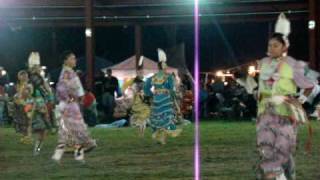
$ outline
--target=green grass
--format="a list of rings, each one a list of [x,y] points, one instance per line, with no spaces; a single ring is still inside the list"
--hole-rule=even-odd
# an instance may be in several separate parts
[[[219,121],[217,122],[203,122],[201,125],[201,143],[202,175],[202,179],[206,180],[248,180],[255,179],[254,169],[253,168],[257,160],[256,148],[255,143],[256,138],[255,127],[255,123],[249,122],[233,122]],[[320,137],[319,132],[320,127],[318,122],[314,122],[312,125],[314,129],[313,146],[312,151],[310,156],[304,154],[304,145],[307,134],[307,128],[303,126],[299,128],[299,139],[298,150],[295,156],[297,172],[297,180],[316,180],[320,179],[319,164],[320,143],[319,142]]]
[[[57,165],[51,161],[50,157],[52,156],[57,141],[55,136],[49,136],[43,148],[40,156],[36,157],[32,157],[32,146],[28,145],[23,145],[19,143],[19,137],[12,128],[0,128],[0,179],[22,179],[26,180],[33,179],[100,179],[125,180],[138,179],[153,180],[164,179],[189,180],[193,179],[193,126],[184,127],[184,131],[181,136],[174,139],[170,139],[165,146],[158,145],[151,140],[151,134],[149,129],[144,138],[136,137],[137,130],[132,128],[112,129],[90,129],[92,137],[97,139],[98,148],[86,155],[86,164],[82,165],[73,160],[73,154],[65,154],[62,162],[62,166]]]
[[[138,179],[149,180],[165,180],[169,179],[180,180],[193,180],[193,126],[186,126],[181,136],[175,139],[169,139],[167,145],[163,146],[155,144],[151,139],[151,134],[149,129],[144,139],[136,136],[136,129],[129,128],[115,129],[90,129],[92,136],[97,139],[98,148],[86,155],[86,165],[81,165],[74,161],[72,154],[65,154],[62,167],[55,164],[50,160],[56,144],[56,136],[49,136],[42,150],[42,154],[37,157],[32,157],[32,147],[27,145],[23,145],[19,143],[19,137],[12,128],[0,128],[0,179],[73,179],[97,179],[130,180]],[[204,121],[201,124],[201,168],[202,179],[207,180],[250,180],[255,178],[253,168],[258,156],[255,151],[255,124],[250,122]],[[320,127],[318,122],[313,122],[314,132],[312,155],[307,157],[304,153],[303,148],[306,136],[306,127],[301,127],[299,133],[299,148],[296,154],[297,174],[297,180],[315,180],[319,179],[319,161],[320,145],[319,141],[320,137],[319,133]]]

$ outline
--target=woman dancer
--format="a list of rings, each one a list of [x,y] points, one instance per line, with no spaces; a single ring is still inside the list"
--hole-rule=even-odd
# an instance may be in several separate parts
[[[289,45],[288,36],[290,32],[290,23],[286,18],[284,14],[280,14],[276,27],[276,33],[269,39],[268,50],[268,56],[260,61],[259,94],[257,128],[257,145],[260,156],[260,160],[257,169],[257,179],[274,179],[278,180],[295,179],[295,169],[293,155],[296,149],[297,127],[299,123],[303,123],[307,120],[306,115],[299,101],[305,101],[304,95],[297,99],[294,97],[297,93],[297,88],[306,89],[312,89],[316,83],[317,74],[310,70],[304,62],[298,61],[287,55]]]
[[[29,57],[29,81],[33,88],[32,97],[32,107],[31,111],[32,127],[33,133],[37,135],[37,139],[35,140],[34,147],[34,152],[33,150],[34,155],[39,155],[44,140],[47,134],[47,131],[51,129],[53,125],[50,120],[49,113],[47,106],[47,103],[54,104],[53,100],[53,96],[51,88],[45,79],[42,73],[42,69],[40,65],[40,56],[38,52],[32,52]]]
[[[144,57],[142,55],[140,58],[138,67],[137,72],[137,76],[131,81],[130,85],[133,90],[134,94],[133,100],[133,104],[131,108],[130,125],[138,127],[139,131],[139,134],[142,138],[144,135],[145,129],[150,116],[150,106],[148,105],[144,96],[143,90],[144,82],[143,77],[144,79],[143,65],[143,61]],[[126,87],[124,87],[125,91]]]
[[[60,162],[60,161],[65,150],[65,148],[70,147],[74,149],[74,157],[76,161],[84,162],[84,152],[93,149],[96,145],[95,140],[91,139],[88,133],[87,127],[81,114],[79,104],[80,98],[84,95],[84,91],[79,78],[76,73],[73,69],[76,65],[76,58],[73,52],[68,51],[63,53],[62,58],[64,62],[63,68],[59,78],[56,91],[57,91],[57,98],[59,102],[58,109],[60,116],[60,120],[58,134],[58,144],[52,157],[54,161]]]
[[[147,80],[144,88],[144,92],[146,96],[152,97],[151,111],[150,120],[150,125],[153,130],[152,137],[158,142],[162,144],[166,144],[166,140],[168,136],[175,137],[179,135],[182,131],[182,129],[177,129],[175,124],[176,118],[176,114],[174,106],[175,97],[175,93],[174,89],[175,85],[174,77],[166,72],[167,67],[166,62],[166,56],[163,50],[158,49],[159,59],[159,72]]]

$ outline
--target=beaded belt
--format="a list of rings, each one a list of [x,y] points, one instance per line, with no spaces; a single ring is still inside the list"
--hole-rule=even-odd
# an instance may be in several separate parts
[[[154,94],[169,94],[170,91],[167,89],[156,89],[154,92]]]

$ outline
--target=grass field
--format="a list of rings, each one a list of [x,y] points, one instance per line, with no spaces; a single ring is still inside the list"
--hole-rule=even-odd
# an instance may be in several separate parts
[[[57,165],[50,160],[56,144],[56,136],[50,136],[42,149],[42,154],[37,157],[32,157],[32,147],[25,145],[19,144],[19,137],[14,133],[13,129],[4,128],[0,129],[0,179],[8,180],[9,179],[22,179],[24,180],[39,179],[43,180],[48,179],[96,179],[125,180],[138,179],[153,180],[164,179],[189,180],[193,179],[193,126],[184,127],[184,131],[179,138],[169,140],[166,146],[162,146],[152,142],[150,130],[144,138],[137,137],[136,133],[136,129],[129,128],[115,129],[91,129],[92,136],[97,139],[98,148],[86,155],[86,164],[82,165],[74,161],[72,154],[65,154],[62,162],[62,166]]]
[[[105,179],[120,180],[124,179],[129,180],[139,179],[148,180],[165,180],[169,179],[184,180],[193,180],[193,126],[186,126],[181,136],[175,139],[170,139],[165,147],[152,142],[149,130],[144,139],[136,136],[136,130],[131,128],[113,129],[90,129],[93,137],[97,139],[98,143],[98,148],[86,155],[86,165],[81,165],[74,161],[71,154],[65,154],[62,166],[54,164],[50,159],[56,144],[56,136],[50,136],[42,150],[42,154],[37,157],[32,157],[32,147],[20,144],[19,137],[11,128],[0,128],[0,179]],[[201,167],[202,179],[207,180],[249,180],[254,179],[253,167],[256,161],[257,157],[255,153],[255,124],[250,122],[205,121],[201,122]],[[320,127],[318,123],[314,122],[314,139],[312,152],[312,156],[306,156],[303,152],[303,145],[306,134],[306,128],[302,127],[299,132],[300,143],[299,144],[299,149],[296,155],[297,171],[297,180],[318,180],[320,176],[319,167],[319,155],[320,151],[319,133]]]
[[[202,123],[201,128],[202,179],[211,180],[255,180],[254,167],[258,157],[255,151],[255,124],[251,122],[230,122],[222,121],[213,123],[207,122]],[[319,122],[314,122],[313,124],[314,132],[312,152],[310,156],[305,155],[304,150],[304,145],[307,133],[306,127],[300,127],[299,134],[299,143],[298,150],[296,154],[297,176],[297,180],[320,180],[320,174],[319,170],[320,136],[319,131],[320,129]]]

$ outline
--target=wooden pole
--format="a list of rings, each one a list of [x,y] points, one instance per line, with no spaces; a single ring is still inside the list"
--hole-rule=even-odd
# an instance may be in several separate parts
[[[93,48],[94,36],[93,17],[93,0],[85,0],[85,26],[86,46],[86,55],[87,71],[86,82],[86,86],[88,89],[92,89],[93,87],[93,81],[94,75],[93,77],[94,69],[94,52]]]
[[[166,35],[168,38],[168,47],[171,47],[169,48],[176,46],[177,42],[177,25],[173,24],[175,25],[171,25],[165,26],[165,29]]]
[[[312,27],[312,23],[316,22],[316,1],[318,0],[309,0],[309,20],[308,24],[309,32],[309,60],[311,68],[317,69],[316,54],[317,43],[316,40],[316,28],[314,27]]]
[[[142,54],[142,29],[141,25],[135,25],[135,47],[136,63],[136,67],[138,67],[138,65],[139,59]]]
[[[316,1],[316,24],[315,28],[316,34],[316,62],[317,62],[316,65],[317,70],[320,71],[320,61],[319,63],[320,59],[320,1],[318,1],[320,0]]]
[[[52,34],[52,45],[51,43],[52,47],[52,54],[53,58],[55,56],[57,56],[57,36],[55,30],[53,30],[51,36]]]

